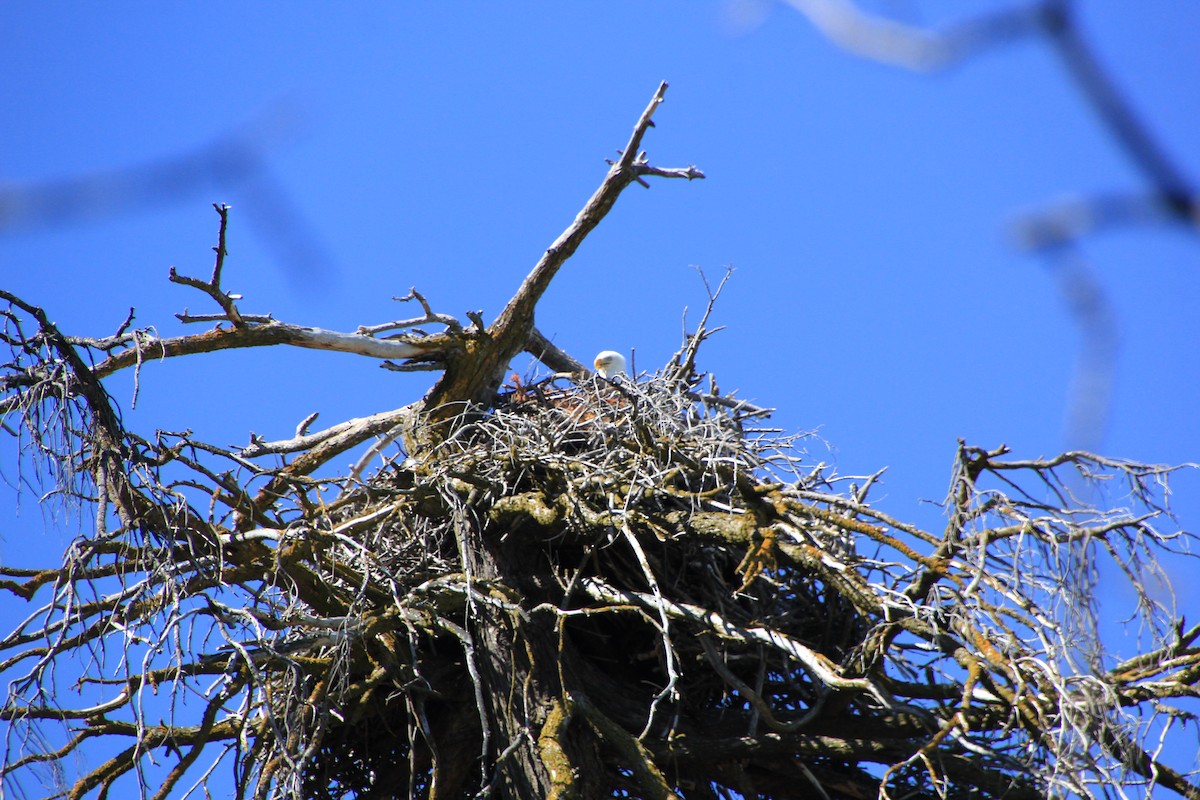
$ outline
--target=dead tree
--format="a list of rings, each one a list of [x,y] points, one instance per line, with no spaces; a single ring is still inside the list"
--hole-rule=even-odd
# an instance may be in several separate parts
[[[93,511],[94,525],[50,569],[0,568],[0,585],[33,609],[0,643],[7,684],[4,793],[57,797],[204,796],[212,776],[231,769],[239,798],[605,798],[1099,797],[1137,782],[1200,798],[1194,778],[1163,760],[1153,736],[1173,737],[1194,720],[1179,703],[1197,694],[1200,627],[1186,628],[1150,588],[1159,554],[1185,552],[1191,537],[1170,527],[1166,483],[1173,470],[1071,452],[1051,459],[1009,460],[1006,448],[956,447],[943,531],[928,531],[877,510],[866,499],[878,475],[852,482],[806,461],[795,437],[761,426],[768,411],[702,386],[696,352],[711,331],[707,312],[670,363],[654,375],[601,379],[536,331],[534,307],[556,272],[630,184],[656,177],[703,178],[699,170],[654,168],[639,147],[667,87],[661,86],[598,190],[492,323],[439,314],[414,290],[420,316],[341,334],[245,313],[221,285],[228,211],[223,206],[215,270],[209,280],[170,276],[215,300],[220,313],[180,318],[215,328],[170,339],[124,325],[110,338],[69,337],[40,308],[6,292],[3,335],[12,355],[1,376],[3,424],[28,458],[48,469],[57,494]],[[240,450],[212,446],[185,432],[143,436],[126,428],[104,380],[165,358],[276,344],[337,350],[442,373],[423,400],[313,432],[308,418],[288,441],[252,440]],[[1133,591],[1147,639],[1141,655],[1118,663],[1083,651],[1063,632],[1092,606],[1061,564],[1102,566]],[[528,350],[554,371],[547,379],[501,386],[510,360]],[[355,447],[367,450],[350,474],[335,474],[331,460]],[[1083,484],[1114,487],[1107,504],[1079,500]]]

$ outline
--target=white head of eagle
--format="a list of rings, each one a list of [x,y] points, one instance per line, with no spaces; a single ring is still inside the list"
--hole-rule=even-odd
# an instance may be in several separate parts
[[[625,373],[626,369],[626,359],[620,353],[610,350],[606,350],[599,353],[594,360],[594,365],[597,372],[606,379],[613,379],[617,374]]]

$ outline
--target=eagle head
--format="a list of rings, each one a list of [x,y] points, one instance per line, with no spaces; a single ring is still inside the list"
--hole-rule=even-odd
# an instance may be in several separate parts
[[[606,350],[599,353],[594,360],[594,365],[597,372],[606,379],[612,379],[617,375],[626,371],[626,359],[620,353],[610,350]]]

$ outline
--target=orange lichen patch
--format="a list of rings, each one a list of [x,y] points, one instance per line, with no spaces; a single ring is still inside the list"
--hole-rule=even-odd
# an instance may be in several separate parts
[[[738,574],[742,576],[742,584],[737,591],[744,591],[763,571],[778,569],[777,556],[778,535],[773,528],[765,528],[760,531],[761,538],[752,543],[746,555],[737,567]]]

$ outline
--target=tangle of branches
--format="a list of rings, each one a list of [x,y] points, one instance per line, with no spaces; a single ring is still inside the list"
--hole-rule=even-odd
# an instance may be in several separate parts
[[[3,788],[50,797],[205,796],[216,775],[232,773],[238,798],[308,797],[981,798],[1102,797],[1135,784],[1200,797],[1189,767],[1166,764],[1151,736],[1184,736],[1200,672],[1199,633],[1161,603],[1158,558],[1186,554],[1192,537],[1174,528],[1167,504],[1170,469],[1073,452],[1047,459],[1015,460],[1005,447],[956,446],[940,532],[893,518],[868,500],[878,475],[852,481],[806,459],[802,438],[763,426],[768,411],[702,386],[697,360],[715,298],[671,362],[654,374],[600,379],[535,332],[532,309],[548,280],[629,183],[648,177],[702,177],[698,170],[652,168],[637,146],[666,87],[662,86],[599,190],[491,326],[435,313],[418,293],[420,317],[340,335],[244,313],[220,287],[227,208],[211,279],[171,277],[212,297],[221,326],[170,340],[125,327],[103,340],[66,336],[41,308],[5,292],[3,337],[11,355],[0,376],[2,425],[60,494],[92,512],[93,526],[45,569],[0,568],[0,587],[29,603],[29,614],[0,640],[7,691]],[[428,395],[413,404],[312,432],[306,419],[291,440],[218,448],[185,432],[142,435],[127,428],[102,381],[155,359],[267,344],[319,347],[443,371]],[[1117,662],[1086,641],[1095,610],[1079,569],[1122,578],[1147,637],[1140,655]],[[510,358],[527,348],[555,371],[544,379],[499,385]],[[366,454],[348,475],[333,468],[334,457],[365,446]],[[437,325],[438,334],[378,332]]]

